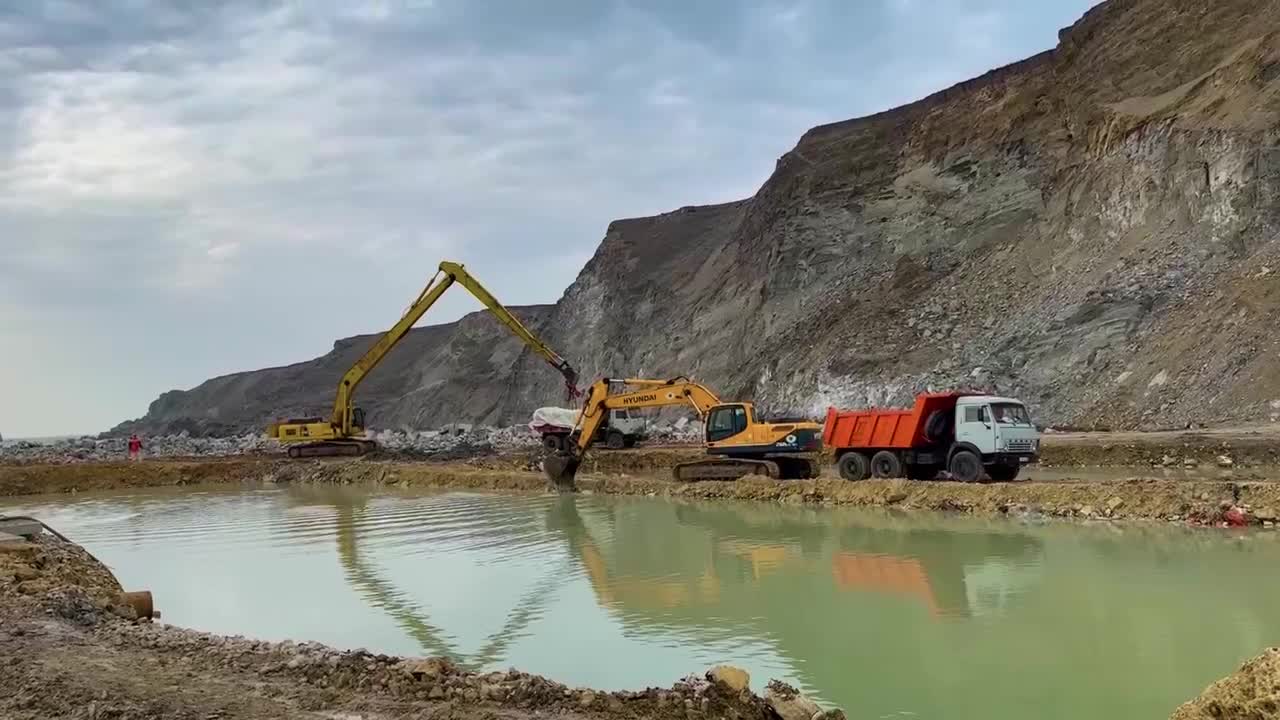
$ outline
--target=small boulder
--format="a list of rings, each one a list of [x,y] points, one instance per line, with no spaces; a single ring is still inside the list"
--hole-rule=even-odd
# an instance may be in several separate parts
[[[451,665],[448,660],[443,658],[434,657],[423,660],[409,660],[404,663],[404,672],[412,676],[416,679],[433,678],[449,673],[452,669]]]
[[[817,715],[821,714],[822,710],[814,701],[800,693],[795,688],[775,680],[770,682],[766,689],[765,698],[766,702],[782,720],[812,720]]]
[[[1117,496],[1107,501],[1106,506],[1109,513],[1113,513],[1124,504],[1124,500]]]
[[[1270,522],[1274,522],[1280,519],[1273,508],[1269,507],[1264,507],[1256,510],[1253,514],[1256,519],[1263,523]]]
[[[597,697],[595,692],[588,690],[582,692],[579,696],[578,703],[581,708],[590,708],[595,702]]]
[[[1233,467],[1235,461],[1230,456],[1224,455],[1217,456],[1217,466],[1220,468],[1227,469]]]
[[[707,679],[723,684],[736,692],[740,692],[748,688],[750,683],[750,677],[748,671],[729,665],[719,665],[710,669],[706,675]]]

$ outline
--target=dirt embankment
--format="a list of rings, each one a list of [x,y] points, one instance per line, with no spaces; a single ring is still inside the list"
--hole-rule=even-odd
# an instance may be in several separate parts
[[[722,669],[681,680],[670,687],[628,692],[604,692],[571,687],[514,670],[481,674],[462,671],[443,658],[405,658],[359,651],[341,651],[315,643],[274,643],[196,632],[143,620],[114,602],[122,589],[110,572],[80,547],[45,534],[30,542],[0,543],[0,688],[0,717],[18,720],[41,718],[253,718],[364,718],[445,717],[466,719],[519,719],[548,715],[567,718],[737,718],[743,720],[777,720],[816,708],[784,685],[773,683],[763,698],[746,688],[746,674]],[[821,716],[827,720],[843,719],[839,710],[827,710]]]
[[[1170,720],[1265,720],[1280,717],[1280,648],[1270,648],[1262,654],[1245,662],[1235,673],[1214,683],[1199,696],[1178,708]]]
[[[588,492],[698,499],[746,500],[798,504],[880,507],[987,514],[1045,515],[1054,517],[1164,520],[1209,524],[1230,520],[1252,524],[1270,524],[1280,521],[1280,481],[1175,480],[1140,477],[1106,482],[1025,482],[976,484],[936,481],[874,480],[852,483],[827,477],[811,481],[777,481],[749,478],[734,482],[676,483],[662,475],[632,474],[617,468],[654,460],[641,453],[597,453],[600,460],[578,475],[579,490]],[[166,462],[0,466],[0,495],[24,495],[154,487],[276,483],[344,484],[408,488],[546,492],[548,484],[527,458],[489,457],[466,462],[441,463],[356,460],[301,461],[278,459],[227,460],[214,462]],[[686,455],[686,450],[671,450],[663,459],[671,462]],[[1226,518],[1236,508],[1241,516]]]

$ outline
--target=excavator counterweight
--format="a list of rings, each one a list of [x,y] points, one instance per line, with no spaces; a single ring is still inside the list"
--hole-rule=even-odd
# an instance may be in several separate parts
[[[816,477],[819,469],[811,455],[821,449],[821,424],[814,422],[771,422],[759,420],[751,403],[741,402],[724,403],[709,389],[682,376],[668,380],[630,379],[600,379],[589,388],[574,431],[576,439],[563,450],[545,455],[542,468],[553,487],[562,492],[576,491],[576,474],[592,438],[610,410],[622,408],[634,409],[690,405],[703,420],[707,459],[677,464],[671,472],[676,481],[735,480],[748,475],[759,475],[776,479],[802,479]]]
[[[362,455],[376,448],[376,443],[364,437],[366,427],[364,411],[353,404],[353,394],[359,384],[403,338],[428,309],[456,282],[464,287],[507,328],[562,375],[569,400],[575,400],[580,394],[577,388],[577,373],[569,363],[529,330],[460,264],[446,261],[440,263],[437,272],[395,325],[380,337],[352,367],[348,369],[339,382],[332,412],[329,418],[309,418],[285,420],[268,425],[267,435],[287,444],[290,458],[344,455]]]

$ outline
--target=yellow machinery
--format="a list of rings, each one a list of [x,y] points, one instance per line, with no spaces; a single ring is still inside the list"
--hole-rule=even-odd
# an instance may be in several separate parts
[[[567,393],[571,399],[578,395],[576,371],[567,362],[533,334],[460,264],[446,261],[440,263],[437,273],[397,323],[380,338],[344,375],[339,384],[331,416],[327,419],[318,417],[285,420],[269,425],[267,435],[289,445],[289,457],[305,457],[343,455],[361,455],[375,448],[377,444],[365,438],[365,419],[363,409],[353,406],[353,394],[359,384],[408,332],[430,307],[456,282],[471,292],[497,319],[563,375]]]
[[[572,442],[563,450],[544,457],[543,466],[548,478],[558,490],[574,491],[576,472],[599,426],[613,409],[650,408],[681,405],[691,405],[703,419],[707,459],[678,464],[672,471],[677,481],[730,480],[753,474],[779,479],[802,479],[816,477],[819,469],[811,455],[821,449],[822,424],[806,421],[761,421],[750,402],[724,403],[706,387],[682,377],[667,380],[627,379],[600,379],[591,386],[579,415]]]

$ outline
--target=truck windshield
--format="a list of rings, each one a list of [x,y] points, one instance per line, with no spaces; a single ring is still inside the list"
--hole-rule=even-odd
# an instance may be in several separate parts
[[[1015,403],[993,403],[991,406],[992,414],[998,423],[1006,425],[1032,425],[1031,420],[1027,411],[1023,405]]]

